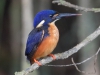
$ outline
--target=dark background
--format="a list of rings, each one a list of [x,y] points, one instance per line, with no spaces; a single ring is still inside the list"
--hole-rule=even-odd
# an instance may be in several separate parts
[[[91,12],[77,11],[74,9],[62,6],[58,6],[57,4],[52,4],[52,1],[50,0],[0,0],[0,75],[14,75],[14,72],[23,70],[30,66],[24,54],[25,49],[25,45],[28,34],[31,31],[33,22],[32,23],[35,14],[40,11],[46,9],[50,9],[55,10],[59,12],[77,13],[81,13],[83,14],[82,16],[70,17],[64,18],[56,22],[56,26],[58,27],[60,34],[60,38],[57,46],[53,53],[58,53],[63,52],[73,47],[79,43],[83,40],[97,28],[100,24],[100,14],[98,13]],[[48,64],[61,65],[71,64],[72,63],[71,58],[72,57],[73,57],[75,62],[79,62],[93,55],[97,50],[100,45],[100,37],[99,37],[85,47],[80,51],[67,59],[63,60],[58,60],[51,63]],[[31,75],[73,75],[80,75],[83,73],[80,73],[76,70],[74,66],[68,67],[53,67],[43,66],[38,69],[39,70],[34,71]],[[100,1],[98,0],[65,0],[74,4],[86,7],[91,7],[89,8],[96,7],[100,8]],[[93,60],[91,60],[89,61],[79,66],[78,67],[82,70],[86,70],[84,71],[90,72],[94,71],[93,68]],[[99,75],[99,66],[100,68],[99,62],[100,64],[99,55],[96,66],[96,68],[97,70],[95,74],[92,75]]]

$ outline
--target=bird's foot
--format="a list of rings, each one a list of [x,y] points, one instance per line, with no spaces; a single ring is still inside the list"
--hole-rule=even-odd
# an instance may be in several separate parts
[[[40,62],[35,59],[34,58],[34,62],[38,64],[40,67],[42,64]]]
[[[49,57],[50,55],[53,59],[54,61],[56,58],[53,54],[49,54]]]

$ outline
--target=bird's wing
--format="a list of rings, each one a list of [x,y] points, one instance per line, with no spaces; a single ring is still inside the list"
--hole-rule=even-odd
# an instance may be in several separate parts
[[[33,55],[36,50],[37,47],[40,43],[43,38],[44,34],[44,31],[42,30],[33,29],[30,33],[28,37],[28,40],[27,41],[25,54],[28,58],[32,55],[31,54]]]

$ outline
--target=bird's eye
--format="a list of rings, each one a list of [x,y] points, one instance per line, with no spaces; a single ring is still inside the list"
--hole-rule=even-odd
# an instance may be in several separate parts
[[[51,17],[53,17],[53,15],[48,15]]]

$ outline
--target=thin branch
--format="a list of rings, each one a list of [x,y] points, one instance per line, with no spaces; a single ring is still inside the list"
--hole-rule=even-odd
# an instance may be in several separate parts
[[[84,40],[80,43],[71,49],[69,49],[69,50],[62,53],[55,54],[56,60],[61,59],[65,59],[72,55],[72,54],[76,53],[83,47],[93,40],[98,36],[100,35],[100,27],[99,27],[94,31],[96,32],[94,32],[90,35]],[[20,72],[15,72],[15,75],[26,75],[31,72],[39,68],[40,66],[37,64],[35,63],[33,64],[28,68],[27,69]],[[39,61],[42,65],[44,65],[53,61],[52,57],[47,57]]]
[[[89,58],[88,59],[92,59],[91,58],[95,57],[94,62],[94,72],[89,72],[91,73],[79,70],[78,66],[77,68],[77,63],[74,62],[73,57],[72,60],[73,64],[77,70],[78,71],[82,73],[88,74],[92,74],[96,73],[96,68],[95,67],[97,59],[97,56],[100,51],[100,46],[98,50],[95,54],[96,55],[94,55]],[[83,61],[87,61],[87,59],[86,60]]]
[[[77,10],[78,10],[87,11],[85,12],[89,11],[96,12],[100,12],[100,8],[87,8],[76,5],[72,4],[71,3],[64,0],[53,0],[52,3],[57,3],[58,5],[62,5],[68,7],[73,8]]]
[[[94,72],[91,72],[81,71],[77,66],[72,57],[72,62],[74,65],[77,71],[83,73],[88,74],[92,74],[96,73],[96,69],[95,66],[97,58],[97,55],[94,61]]]
[[[97,56],[100,51],[100,47],[97,52],[93,55],[90,57],[86,59],[81,62],[73,64],[63,65],[45,65],[43,66],[48,66],[53,67],[51,66],[56,67],[65,67],[71,66],[75,65],[73,66],[78,65],[80,65],[86,62],[95,57],[96,57],[95,60],[97,60]],[[95,65],[95,62],[94,63]]]

